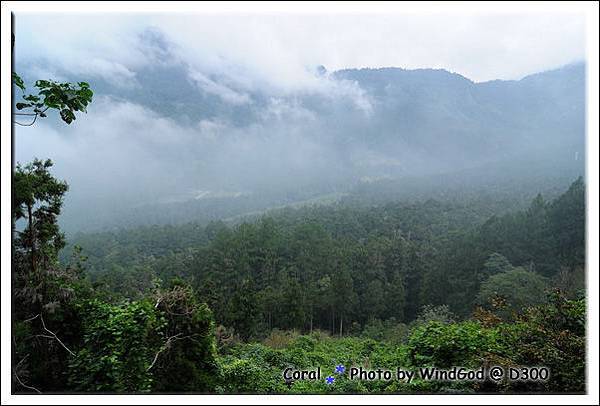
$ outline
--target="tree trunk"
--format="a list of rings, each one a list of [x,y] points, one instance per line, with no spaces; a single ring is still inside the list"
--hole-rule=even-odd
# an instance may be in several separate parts
[[[32,206],[28,204],[27,208],[28,212],[28,225],[29,231],[30,247],[30,251],[31,271],[34,275],[36,268],[36,263],[35,240],[33,224],[32,211]]]
[[[339,334],[340,338],[342,337],[343,333],[343,318],[344,317],[340,316],[340,325]]]
[[[331,320],[330,329],[333,336],[335,333],[335,314],[333,308],[332,311],[331,316]]]

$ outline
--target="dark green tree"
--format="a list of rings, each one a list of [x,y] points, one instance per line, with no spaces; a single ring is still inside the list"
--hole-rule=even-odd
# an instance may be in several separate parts
[[[226,322],[228,326],[234,327],[235,331],[241,338],[246,339],[254,336],[257,332],[261,311],[255,288],[252,280],[248,279],[244,279],[237,285],[229,302],[228,311],[226,317]]]
[[[80,267],[62,266],[58,260],[58,254],[65,244],[64,236],[60,231],[57,220],[61,210],[64,195],[68,188],[67,184],[54,178],[50,172],[52,165],[51,160],[41,161],[37,159],[25,166],[17,165],[13,178],[13,284],[12,289],[18,305],[14,307],[14,320],[23,320],[38,316],[40,321],[45,318],[47,325],[53,325],[49,315],[62,309],[73,297],[82,271]]]
[[[57,180],[50,172],[51,160],[41,161],[37,159],[25,166],[17,165],[13,177],[13,254],[12,289],[14,301],[13,312],[13,382],[16,390],[59,390],[66,385],[64,372],[69,358],[73,355],[73,345],[79,335],[79,322],[71,305],[78,294],[86,289],[81,277],[82,270],[76,249],[74,264],[65,266],[58,262],[58,252],[65,246],[64,237],[57,224],[67,186],[65,182]]]
[[[526,270],[520,266],[504,272],[496,274],[492,276],[482,283],[480,291],[477,298],[477,302],[485,306],[490,303],[496,298],[500,298],[506,302],[506,310],[503,312],[505,317],[509,316],[511,312],[520,312],[527,307],[543,302],[545,297],[545,290],[548,286],[547,279],[533,271]]]
[[[586,211],[585,207],[586,197],[585,184],[583,178],[579,177],[569,188],[566,193],[562,194],[560,197],[553,201],[549,210],[550,227],[550,231],[554,239],[554,244],[553,248],[558,254],[560,260],[565,266],[574,267],[585,263],[585,255]]]

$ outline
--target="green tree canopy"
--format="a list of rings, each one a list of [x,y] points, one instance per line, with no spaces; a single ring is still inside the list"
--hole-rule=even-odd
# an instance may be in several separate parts
[[[477,298],[477,302],[482,305],[486,305],[496,298],[500,298],[506,302],[506,309],[503,314],[507,316],[509,311],[520,311],[529,306],[542,303],[545,297],[545,290],[548,286],[548,282],[546,278],[532,271],[527,270],[521,267],[516,267],[510,270],[502,272],[492,276],[482,283],[480,291]]]

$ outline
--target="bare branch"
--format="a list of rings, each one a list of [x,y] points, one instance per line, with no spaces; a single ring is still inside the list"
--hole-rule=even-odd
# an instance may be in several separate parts
[[[33,116],[33,120],[31,123],[27,124],[21,123],[17,121],[13,120],[12,122],[21,126],[32,126],[36,121],[37,117],[41,114],[45,113],[49,108],[49,106],[44,109],[39,111],[37,111],[34,113],[13,113],[13,115],[29,116]]]
[[[28,322],[33,320],[40,316],[40,314],[38,314],[30,318],[23,321],[24,322]]]
[[[18,369],[21,364],[28,358],[30,354],[28,354],[20,360],[14,368],[16,369],[14,370]]]
[[[181,337],[179,337],[183,334],[181,333],[176,334],[176,335],[169,337],[165,343],[155,355],[153,360],[151,364],[147,369],[147,371],[148,371],[153,368],[158,359],[159,355],[170,347],[171,343],[178,340],[189,339],[193,339],[193,337],[197,334]]]
[[[45,338],[54,339],[54,337],[49,335],[41,334],[37,334],[39,335],[36,335],[30,338],[35,338],[40,337]]]
[[[74,356],[75,354],[59,339],[55,333],[51,331],[46,327],[45,323],[41,314],[40,315],[40,319],[42,323],[42,325],[45,331],[52,335],[54,339],[56,339],[63,348],[68,351],[70,355]]]
[[[148,372],[155,364],[158,359],[159,355],[168,348],[169,348],[171,342],[181,335],[181,333],[179,333],[174,336],[169,337],[165,343],[155,355],[153,360],[151,364],[147,369]]]
[[[18,383],[22,386],[27,389],[32,390],[38,393],[39,394],[43,393],[42,392],[36,388],[31,386],[29,386],[23,383],[16,372],[17,371],[13,371],[14,373],[14,375]]]
[[[37,112],[34,117],[32,122],[28,124],[21,123],[17,121],[13,120],[12,122],[18,125],[23,126],[31,126],[35,123],[38,116]]]
[[[16,371],[16,368],[14,368],[13,371],[13,373],[18,383],[23,387],[27,389],[32,390],[38,393],[39,394],[43,393],[42,392],[36,388],[25,384],[25,383],[22,382]],[[20,364],[17,364],[17,367],[26,359],[29,354],[18,363]]]
[[[191,310],[187,311],[184,313],[173,312],[166,308],[165,307],[165,312],[171,315],[176,316],[187,316],[193,313],[194,311],[195,310]]]

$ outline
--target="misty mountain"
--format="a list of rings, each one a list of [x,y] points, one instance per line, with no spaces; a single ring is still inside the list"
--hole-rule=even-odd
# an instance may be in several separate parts
[[[350,69],[327,73],[323,67],[315,72],[317,88],[290,93],[273,92],[268,89],[250,88],[223,75],[193,75],[186,66],[157,66],[140,70],[136,75],[137,85],[125,88],[100,81],[95,84],[98,92],[138,103],[160,114],[184,123],[217,122],[243,130],[259,123],[282,119],[307,119],[310,123],[300,122],[300,129],[307,132],[303,137],[334,148],[337,159],[358,176],[386,171],[395,176],[470,167],[529,151],[561,150],[573,157],[576,152],[583,153],[585,136],[585,64],[579,63],[554,70],[531,75],[519,80],[476,83],[458,74],[441,69],[425,69],[409,70],[398,68],[364,69]]]
[[[551,187],[563,187],[584,171],[585,131],[585,63],[579,63],[513,80],[476,83],[460,75],[441,69],[351,69],[329,72],[323,67],[308,70],[310,81],[294,89],[279,88],[244,75],[243,71],[237,68],[201,71],[172,56],[167,45],[152,37],[146,42],[156,55],[156,64],[139,68],[132,79],[126,82],[95,78],[89,81],[97,99],[88,116],[96,114],[106,119],[98,125],[86,123],[90,117],[83,118],[80,126],[93,126],[97,137],[113,136],[103,146],[119,139],[114,170],[122,179],[96,173],[67,172],[72,192],[66,203],[64,220],[67,230],[113,227],[127,225],[211,220],[308,200],[313,201],[323,195],[356,193],[382,180],[393,196],[407,198],[406,193],[394,193],[416,179],[428,178],[418,195],[427,198],[442,185],[462,185],[454,190],[464,190],[463,174],[470,173],[470,183],[493,186],[502,181],[491,168],[510,168],[526,177],[528,165],[543,167],[531,182],[538,188],[565,173],[570,175]],[[96,206],[94,223],[86,215],[91,199]],[[89,150],[89,161],[105,160]],[[81,187],[83,182],[94,183],[94,187]],[[454,182],[440,181],[450,176]],[[116,204],[114,190],[120,194]]]
[[[136,84],[125,88],[103,81],[94,82],[98,93],[111,95],[139,103],[161,114],[180,120],[222,120],[240,127],[248,126],[257,121],[275,100],[317,114],[331,124],[342,124],[339,120],[343,118],[364,123],[361,130],[347,136],[353,139],[360,139],[376,147],[386,147],[404,141],[416,146],[431,148],[445,140],[452,140],[455,147],[483,148],[487,146],[501,149],[511,143],[539,142],[539,134],[543,132],[562,141],[582,141],[568,134],[583,132],[585,108],[585,64],[577,63],[555,70],[534,74],[517,81],[498,80],[476,83],[458,74],[441,69],[425,69],[409,70],[398,68],[350,69],[327,73],[320,71],[317,75],[336,90],[348,88],[347,94],[336,95],[324,94],[324,89],[288,94],[270,94],[268,90],[244,88],[239,84],[218,75],[191,76],[185,66],[157,66],[143,69],[136,73]],[[362,96],[371,114],[357,115],[355,96]]]
[[[375,113],[365,134],[372,144],[386,149],[391,148],[400,140],[415,148],[428,151],[431,155],[451,159],[450,155],[456,154],[461,158],[467,157],[476,160],[482,155],[496,158],[520,152],[524,149],[538,149],[541,144],[564,147],[583,148],[585,104],[585,65],[575,64],[557,70],[532,75],[518,81],[498,81],[475,83],[458,74],[432,69],[407,70],[394,68],[376,69],[346,70],[334,73],[337,78],[356,81],[376,101]]]

